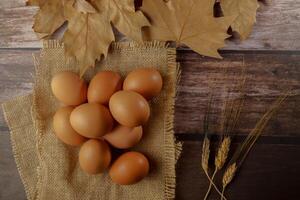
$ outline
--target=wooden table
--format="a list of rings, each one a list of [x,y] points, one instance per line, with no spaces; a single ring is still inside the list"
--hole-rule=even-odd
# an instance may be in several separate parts
[[[208,81],[216,78],[219,87],[217,91],[220,96],[224,95],[223,85],[230,85],[244,63],[247,69],[248,80],[246,88],[247,98],[246,103],[234,143],[234,148],[240,143],[254,126],[257,121],[270,105],[272,101],[288,88],[292,88],[295,94],[300,94],[300,2],[292,0],[267,0],[262,3],[259,9],[257,22],[249,39],[241,43],[236,40],[230,40],[221,52],[224,59],[220,60],[203,57],[185,48],[179,49],[177,58],[182,66],[182,77],[176,102],[175,123],[176,138],[185,142],[182,155],[177,166],[177,199],[184,199],[188,200],[203,199],[208,183],[200,166],[201,152],[203,135],[202,130],[203,115],[207,102],[208,90]],[[300,175],[300,96],[294,96],[289,98],[278,114],[270,123],[259,140],[250,153],[233,182],[229,187],[226,194],[229,199],[236,200],[294,200],[299,199]],[[0,0],[0,102],[4,102],[12,97],[30,93],[33,85],[33,63],[31,54],[38,51],[41,46],[31,29],[33,16],[36,10],[35,8],[25,7],[23,0]],[[15,164],[11,149],[8,128],[1,114],[0,121],[0,200],[14,200],[25,199],[25,194]],[[217,125],[220,113],[216,111],[212,124]],[[218,110],[222,104],[221,97],[218,96],[215,106]],[[220,199],[214,191],[210,199]],[[228,75],[224,76],[224,68],[227,68]],[[216,135],[213,141],[217,141]]]

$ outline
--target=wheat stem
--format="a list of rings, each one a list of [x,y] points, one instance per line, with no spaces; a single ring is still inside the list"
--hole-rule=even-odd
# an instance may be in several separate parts
[[[202,151],[202,159],[201,163],[203,170],[205,174],[209,180],[211,185],[213,185],[217,192],[221,195],[221,192],[220,191],[214,183],[212,179],[212,177],[211,179],[208,173],[208,163],[210,151],[210,141],[207,136],[208,135],[206,135],[203,142]],[[226,199],[225,196],[224,199]]]
[[[211,178],[211,179],[208,189],[204,198],[204,200],[206,200],[208,197],[210,193],[212,186],[213,181],[216,174],[218,170],[217,169],[216,167],[215,170]]]
[[[224,197],[225,187],[223,187],[222,190],[221,200],[225,199],[222,197]]]
[[[237,150],[231,159],[227,168],[223,176],[222,183],[223,189],[221,190],[225,191],[227,185],[231,182],[234,177],[237,170],[241,165],[257,140],[262,133],[266,126],[270,120],[279,109],[282,104],[286,99],[289,95],[289,93],[286,93],[278,98],[275,102],[271,107],[262,117],[256,124],[254,128],[249,134],[245,140],[242,144]]]
[[[228,200],[227,199],[218,188],[210,177],[206,171],[205,174],[211,183],[213,187],[214,187],[218,194],[222,196],[224,200]]]
[[[249,134],[245,140],[235,153],[231,159],[232,160],[228,163],[230,164],[238,161],[238,165],[240,166],[250,151],[252,147],[256,141],[262,133],[268,123],[274,115],[279,109],[283,103],[287,98],[289,96],[289,92],[287,92],[276,99],[276,100],[271,107],[260,119],[256,124],[252,131]]]

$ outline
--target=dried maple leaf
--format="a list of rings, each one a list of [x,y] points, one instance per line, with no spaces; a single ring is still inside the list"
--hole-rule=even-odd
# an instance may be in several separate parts
[[[141,28],[147,26],[151,25],[150,24],[147,19],[141,11],[135,11],[134,0],[110,0],[109,3],[109,9],[111,13],[110,18],[110,19],[115,27],[121,32],[132,39],[138,41],[142,42],[142,35]]]
[[[75,4],[73,5],[75,9],[81,12],[86,13],[96,13],[97,11],[90,3],[85,0],[77,0],[73,3]]]
[[[35,1],[31,0],[29,5],[38,5],[40,8],[38,12],[35,16],[35,19],[33,27],[34,30],[38,35],[41,38],[52,35],[65,21],[64,14],[64,1],[62,0],[52,0],[44,1],[46,0]]]
[[[65,3],[65,16],[68,21],[68,28],[64,35],[63,39],[65,46],[67,56],[74,56],[79,62],[82,74],[90,67],[95,66],[95,60],[99,59],[102,55],[106,56],[110,43],[115,40],[112,28],[111,23],[121,32],[134,40],[141,41],[142,39],[141,27],[149,25],[147,18],[143,15],[141,11],[135,11],[134,0],[91,0],[91,1],[81,2],[79,7],[71,1]],[[92,6],[97,12],[90,8]],[[83,5],[85,4],[90,4],[91,6]],[[78,0],[78,2],[83,0]]]
[[[231,25],[233,31],[235,31],[239,33],[242,40],[246,39],[250,34],[253,26],[256,21],[256,12],[259,6],[259,5],[257,0],[221,0],[221,6],[224,16],[229,16],[233,14],[237,14],[237,16]]]
[[[176,41],[178,45],[181,42],[200,54],[208,56],[221,58],[217,50],[225,45],[224,40],[228,37],[227,32],[228,28],[234,17],[227,17],[213,18],[213,7],[216,0],[170,0],[166,3],[161,0],[143,0],[142,10],[149,18],[152,25],[145,30],[145,39],[155,40]]]
[[[40,6],[40,9],[35,16],[35,20],[33,28],[39,37],[42,38],[52,35],[65,21],[68,21],[68,26],[63,38],[64,43],[67,56],[71,56],[76,58],[80,65],[81,75],[85,72],[88,67],[93,67],[95,64],[95,60],[100,59],[102,55],[106,56],[109,47],[111,43],[115,39],[112,29],[112,24],[121,32],[130,38],[138,41],[142,41],[142,35],[141,28],[150,25],[147,19],[141,11],[135,11],[134,0],[27,0],[26,5]]]
[[[66,56],[74,56],[78,60],[80,68],[80,73],[81,75],[85,72],[87,68],[95,65],[95,60],[100,59],[101,55],[106,55],[109,47],[112,41],[114,41],[114,35],[110,23],[108,14],[109,10],[105,8],[102,12],[92,13],[88,13],[78,12],[73,6],[73,2],[68,2],[65,6],[65,16],[68,21],[68,28],[64,35],[63,39],[66,51]],[[107,7],[104,2],[102,5],[101,1],[97,1],[97,6],[103,8]]]

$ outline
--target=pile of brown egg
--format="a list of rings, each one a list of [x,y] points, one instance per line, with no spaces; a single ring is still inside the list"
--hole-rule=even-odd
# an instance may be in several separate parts
[[[143,179],[149,173],[149,162],[146,156],[139,152],[127,150],[112,162],[112,148],[123,149],[128,149],[138,144],[142,137],[143,133],[143,126],[148,121],[150,114],[150,109],[148,101],[159,94],[162,88],[163,82],[161,74],[155,68],[140,68],[130,72],[123,81],[121,77],[118,73],[111,71],[102,71],[97,73],[88,84],[75,73],[68,71],[57,73],[53,78],[51,82],[51,88],[54,95],[62,104],[53,117],[53,128],[56,135],[60,140],[66,144],[74,146],[80,146],[79,157],[79,161],[81,169],[90,174],[94,174],[103,173],[107,168],[113,182],[124,185],[133,184]]]

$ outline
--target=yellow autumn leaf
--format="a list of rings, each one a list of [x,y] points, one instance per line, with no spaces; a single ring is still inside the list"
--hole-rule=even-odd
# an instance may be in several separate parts
[[[134,0],[96,0],[92,1],[76,0],[65,3],[65,16],[68,22],[68,28],[64,35],[63,39],[65,46],[67,56],[73,56],[79,61],[81,75],[90,67],[95,66],[95,60],[99,60],[103,54],[105,57],[111,42],[115,40],[111,23],[121,32],[127,36],[137,41],[142,41],[141,27],[150,25],[148,21],[141,11],[135,11]]]
[[[233,14],[237,14],[237,16],[231,25],[233,31],[234,31],[238,32],[242,40],[245,40],[250,34],[253,26],[256,21],[256,12],[259,6],[258,1],[256,0],[220,0],[221,6],[224,16],[229,16]]]
[[[115,27],[121,32],[132,39],[138,41],[142,42],[142,35],[141,28],[147,26],[151,25],[150,24],[147,19],[141,11],[135,11],[134,0],[109,0],[110,19]]]
[[[84,13],[96,13],[97,11],[90,3],[85,0],[77,0],[73,3],[75,4],[73,5],[76,10]]]
[[[216,0],[170,0],[166,3],[161,0],[143,0],[142,10],[149,18],[151,26],[146,28],[144,32],[145,39],[149,40],[153,40],[176,41],[177,44],[184,44],[200,54],[208,56],[220,58],[221,57],[217,51],[217,50],[225,45],[224,41],[228,36],[227,31],[234,17],[234,16],[215,18],[213,15],[213,7]]]
[[[102,1],[97,1],[97,6],[102,8],[103,10],[101,12],[93,13],[87,13],[79,12],[73,7],[73,3],[72,1],[65,4],[65,16],[68,21],[68,28],[64,35],[63,39],[66,51],[66,56],[75,56],[79,63],[80,69],[80,74],[83,75],[87,68],[95,66],[95,60],[100,59],[102,55],[106,55],[109,47],[112,41],[114,41],[114,35],[110,23],[109,18],[108,9],[103,9],[109,5]]]
[[[35,2],[36,4],[37,2],[40,7],[40,8],[38,12],[35,16],[35,18],[33,28],[35,32],[36,32],[38,36],[41,36],[41,38],[48,36],[49,36],[55,32],[65,21],[64,14],[64,6],[63,8],[64,1],[62,0],[49,0],[47,1],[43,1]],[[32,3],[34,3],[33,0]]]
[[[71,57],[75,57],[79,64],[81,73],[82,74],[90,67],[94,66],[96,60],[101,58],[102,55],[106,56],[111,42],[115,40],[112,28],[112,24],[122,33],[132,39],[138,41],[142,41],[142,33],[141,28],[145,26],[149,26],[149,21],[143,14],[141,11],[135,10],[134,0],[27,0],[26,4],[32,6],[38,6],[41,8],[35,16],[35,20],[33,28],[39,38],[44,38],[51,35],[66,21],[68,21],[67,29],[63,37],[63,41],[65,45],[66,55]]]

